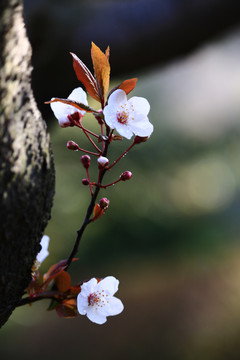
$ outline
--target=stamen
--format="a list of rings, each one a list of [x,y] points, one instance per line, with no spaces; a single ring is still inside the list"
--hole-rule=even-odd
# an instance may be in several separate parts
[[[117,113],[117,119],[119,123],[123,124],[127,124],[128,120],[129,114],[125,109],[124,111],[120,112]]]

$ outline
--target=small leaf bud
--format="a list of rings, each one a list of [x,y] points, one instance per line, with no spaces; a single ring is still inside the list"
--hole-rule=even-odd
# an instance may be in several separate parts
[[[82,178],[82,184],[85,185],[89,185],[89,183],[88,179],[84,178],[83,180]]]
[[[121,180],[124,181],[128,180],[132,177],[132,173],[130,171],[126,171],[122,173],[120,177]]]
[[[108,158],[101,156],[97,159],[98,164],[98,168],[101,170],[105,168],[109,163],[109,162]]]
[[[78,144],[73,141],[71,141],[71,140],[67,142],[67,148],[71,150],[78,150],[79,148]]]
[[[146,142],[147,141],[149,137],[147,136],[145,137],[135,136],[134,141],[135,144],[139,144],[143,142]]]
[[[90,161],[91,159],[89,155],[84,155],[82,156],[81,157],[81,161],[84,167],[87,169],[90,167]]]
[[[110,201],[105,197],[105,198],[100,199],[99,204],[100,208],[102,209],[106,209],[109,205]]]

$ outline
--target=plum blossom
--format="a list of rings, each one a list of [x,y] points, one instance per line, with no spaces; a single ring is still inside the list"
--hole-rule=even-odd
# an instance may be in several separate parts
[[[120,299],[113,296],[118,289],[119,282],[114,276],[109,276],[98,282],[97,278],[93,278],[87,282],[83,283],[81,287],[81,291],[77,298],[77,304],[78,312],[82,315],[86,315],[93,322],[99,324],[104,324],[107,320],[106,316],[112,316],[117,315],[122,312],[124,307]]]
[[[46,235],[44,235],[41,240],[40,244],[42,247],[41,251],[38,254],[36,260],[39,266],[46,258],[49,254],[48,249],[50,238]]]
[[[140,97],[133,97],[128,100],[125,91],[118,89],[109,96],[108,102],[103,111],[106,124],[112,129],[116,129],[119,134],[129,140],[132,136],[134,134],[141,137],[149,137],[153,130],[153,125],[149,121],[147,116],[150,110],[150,105],[148,101],[144,98]]]
[[[75,118],[77,120],[85,114],[85,110],[79,110],[73,106],[60,102],[52,102],[54,103],[50,103],[51,108],[55,116],[58,120],[60,126],[63,127],[71,126],[72,125],[71,116]],[[81,103],[85,105],[88,105],[87,96],[85,91],[80,87],[74,89],[68,97],[67,99]],[[54,101],[54,98],[50,99]]]

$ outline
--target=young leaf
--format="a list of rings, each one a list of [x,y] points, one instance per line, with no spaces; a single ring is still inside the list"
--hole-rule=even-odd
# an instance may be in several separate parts
[[[94,221],[102,216],[104,213],[105,212],[104,209],[101,208],[99,204],[96,204],[94,208],[92,221]]]
[[[109,87],[110,69],[110,65],[108,59],[109,54],[109,50],[107,48],[106,52],[106,56],[92,41],[91,55],[95,74],[95,78],[96,78],[99,90],[99,96],[103,101],[105,95],[108,91]]]
[[[133,79],[129,79],[122,82],[118,87],[120,89],[124,90],[127,95],[129,93],[135,88],[136,84],[136,83],[138,79],[136,78],[131,78]]]
[[[127,95],[135,88],[137,80],[138,80],[137,78],[133,78],[124,81],[120,84],[116,86],[109,92],[108,97],[109,99],[109,97],[115,90],[120,89],[124,90]]]
[[[62,260],[58,263],[53,265],[49,268],[48,272],[44,274],[43,279],[44,282],[43,283],[41,287],[46,288],[46,287],[49,283],[52,280],[62,272],[68,266],[67,264],[67,260]],[[75,258],[72,261],[78,260]]]
[[[52,100],[45,102],[45,104],[49,104],[55,102],[59,102],[70,105],[78,109],[79,110],[83,110],[87,112],[96,112],[98,111],[82,103],[79,103],[75,101],[67,99],[55,98],[52,99]]]
[[[98,88],[95,79],[90,71],[87,67],[75,54],[70,52],[73,58],[73,65],[76,75],[78,79],[84,86],[89,95],[96,100],[100,102],[102,102],[101,101],[98,94]]]
[[[68,300],[64,300],[60,305],[59,303],[56,307],[56,311],[59,316],[59,317],[70,318],[76,317],[78,315],[76,302],[74,299],[70,299]]]
[[[64,292],[68,291],[71,287],[71,278],[69,274],[65,271],[63,270],[59,275],[55,277],[54,281],[57,287],[60,292]]]

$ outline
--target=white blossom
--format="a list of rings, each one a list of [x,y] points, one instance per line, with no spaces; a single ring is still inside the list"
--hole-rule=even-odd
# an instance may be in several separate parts
[[[143,137],[150,136],[153,130],[153,125],[149,121],[148,116],[147,116],[150,110],[150,105],[148,101],[144,98],[140,97],[133,97],[128,100],[125,91],[117,89],[109,96],[108,103],[103,110],[105,121],[111,129],[115,129],[120,135],[130,140],[133,134]]]
[[[70,119],[69,120],[69,115],[74,115],[72,114],[79,113],[81,117],[85,114],[85,110],[79,110],[73,106],[58,101],[56,102],[50,103],[51,108],[54,113],[55,116],[58,120],[60,126],[62,127],[66,127],[71,125],[72,123]],[[67,99],[81,103],[85,105],[88,105],[87,96],[85,91],[80,87],[74,89],[68,97]],[[50,99],[54,101],[54,98]]]
[[[98,282],[96,278],[93,278],[87,282],[83,283],[81,287],[81,291],[77,298],[77,304],[78,312],[82,315],[86,315],[93,322],[99,324],[104,324],[107,320],[106,316],[112,316],[117,315],[123,311],[123,305],[120,299],[113,296],[118,289],[119,282],[114,276],[109,276]]]
[[[39,265],[44,261],[49,254],[48,249],[50,238],[46,235],[44,235],[41,240],[40,244],[42,248],[40,252],[38,254],[36,260]]]

